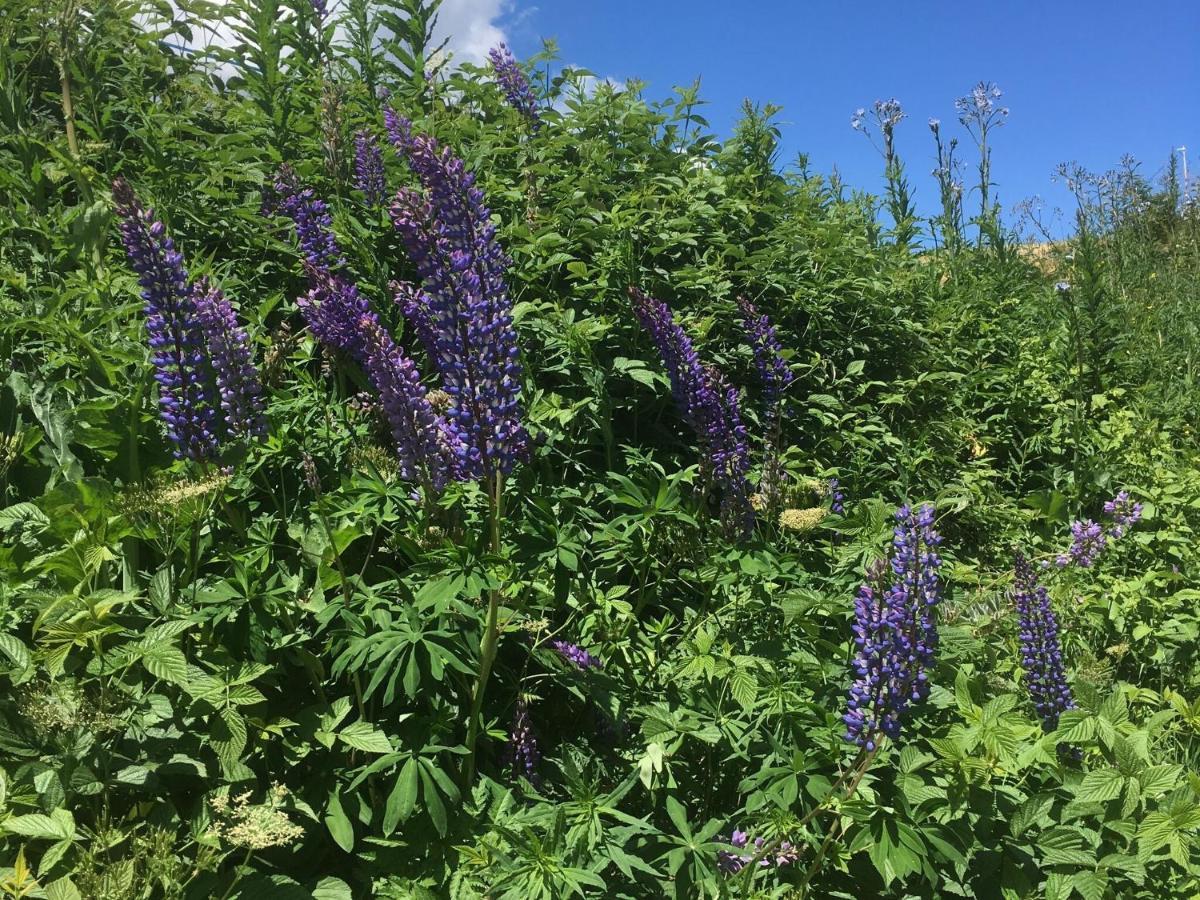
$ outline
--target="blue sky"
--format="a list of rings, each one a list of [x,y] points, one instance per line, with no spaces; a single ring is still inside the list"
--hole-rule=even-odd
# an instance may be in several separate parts
[[[995,139],[994,174],[1007,218],[1016,201],[1038,194],[1051,206],[1068,207],[1070,197],[1050,179],[1057,163],[1074,160],[1095,171],[1114,167],[1125,152],[1140,159],[1146,174],[1160,173],[1171,149],[1186,145],[1193,175],[1200,172],[1200,3],[1171,1],[1136,4],[1108,2],[911,3],[873,2],[805,3],[801,0],[542,0],[510,0],[495,22],[519,57],[539,51],[542,36],[557,39],[562,60],[619,80],[635,77],[648,81],[647,96],[660,97],[701,75],[706,115],[719,137],[728,135],[743,98],[782,105],[783,160],[807,151],[814,169],[827,173],[835,165],[852,185],[878,190],[883,165],[867,140],[848,126],[852,110],[895,95],[910,115],[897,130],[897,141],[924,213],[936,202],[928,118],[935,117],[969,143],[955,119],[953,101],[981,79],[996,81],[1012,114]],[[495,5],[487,0],[459,0],[454,5]]]

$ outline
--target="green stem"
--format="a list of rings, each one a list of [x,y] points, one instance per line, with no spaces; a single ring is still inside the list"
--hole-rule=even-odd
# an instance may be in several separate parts
[[[466,743],[467,756],[464,768],[464,791],[468,790],[474,778],[477,745],[483,701],[497,651],[499,638],[498,615],[500,599],[500,590],[494,588],[489,594],[487,616],[480,648],[480,668],[472,700]],[[500,526],[503,482],[501,474],[497,473],[488,485],[490,549],[497,557],[501,551]]]
[[[234,888],[240,879],[242,870],[249,865],[250,860],[253,854],[253,849],[247,849],[246,855],[243,859],[241,864],[236,867],[234,872],[234,876],[226,890],[218,900],[226,900],[231,894]]]

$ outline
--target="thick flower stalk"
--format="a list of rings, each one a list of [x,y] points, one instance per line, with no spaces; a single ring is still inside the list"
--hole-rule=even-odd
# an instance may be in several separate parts
[[[655,345],[666,369],[676,403],[684,419],[697,435],[701,445],[701,469],[720,488],[721,519],[731,533],[745,536],[753,526],[754,516],[748,479],[749,453],[746,431],[740,419],[736,390],[726,384],[717,369],[702,365],[689,337],[674,320],[671,310],[666,304],[631,287],[630,292],[634,314]]]
[[[541,121],[536,98],[529,80],[517,61],[505,44],[502,43],[489,51],[488,56],[498,83],[508,103],[528,121],[535,131],[540,127]]]
[[[359,321],[363,350],[363,364],[372,383],[379,393],[383,411],[397,451],[400,477],[406,480],[420,482],[430,491],[439,493],[453,474],[454,456],[449,436],[445,432],[445,421],[436,415],[430,404],[415,365],[396,344],[373,316],[363,316]]]
[[[233,307],[221,290],[202,278],[193,285],[195,308],[199,325],[205,336],[209,353],[209,361],[214,375],[225,425],[230,435],[236,438],[263,436],[267,430],[264,417],[260,375],[254,362],[251,345],[247,334],[239,324]]]
[[[941,591],[938,573],[941,563],[937,550],[942,540],[934,528],[934,509],[928,504],[915,511],[906,505],[897,510],[890,564],[892,582],[888,585],[888,567],[879,561],[871,567],[855,601],[854,642],[857,650],[853,664],[855,679],[849,691],[848,712],[842,717],[847,727],[846,739],[869,751],[875,750],[881,737],[899,738],[904,714],[912,704],[922,701],[928,694],[927,670],[933,665],[937,643],[936,610]]]
[[[773,433],[779,421],[781,411],[780,407],[784,393],[793,381],[793,375],[782,355],[782,349],[777,337],[775,328],[766,315],[760,313],[751,301],[743,296],[738,296],[737,302],[742,315],[742,330],[752,350],[756,367],[763,386],[765,410],[764,417],[769,432]]]
[[[386,190],[382,153],[374,134],[365,128],[355,134],[355,186],[364,196],[366,204],[373,209],[382,204]]]
[[[1056,729],[1061,712],[1075,708],[1070,688],[1066,680],[1059,637],[1059,625],[1046,588],[1039,584],[1036,573],[1024,555],[1019,552],[1015,556],[1014,569],[1015,579],[1012,595],[1017,611],[1021,659],[1024,672],[1024,682],[1045,731]]]
[[[452,400],[447,414],[452,428],[460,434],[465,455],[460,461],[462,477],[492,481],[511,470],[527,444],[527,435],[521,420],[521,366],[512,315],[512,303],[505,280],[509,260],[500,247],[490,213],[474,176],[447,148],[439,148],[432,137],[413,132],[409,121],[388,110],[386,116],[392,142],[421,182],[423,190],[400,189],[391,208],[394,223],[421,278],[420,290],[404,288],[401,302],[432,359]]]

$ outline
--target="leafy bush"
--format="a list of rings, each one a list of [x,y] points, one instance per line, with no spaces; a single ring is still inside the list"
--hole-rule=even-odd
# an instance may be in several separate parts
[[[639,84],[607,85],[544,54],[525,66],[498,49],[488,67],[445,67],[430,39],[437,3],[248,0],[180,5],[55,2],[12,2],[1,19],[0,221],[0,665],[0,889],[7,898],[778,896],[1169,897],[1200,892],[1200,675],[1197,670],[1200,458],[1195,431],[1200,223],[1187,185],[1150,186],[1130,164],[1105,180],[1078,173],[1079,233],[1035,260],[1005,231],[986,191],[992,147],[981,141],[979,238],[967,232],[951,157],[938,176],[944,207],[935,223],[919,222],[891,136],[904,113],[884,102],[887,232],[874,200],[777,158],[776,108],[749,106],[729,141],[709,135],[694,88],[654,103]],[[218,22],[232,47],[183,50]]]

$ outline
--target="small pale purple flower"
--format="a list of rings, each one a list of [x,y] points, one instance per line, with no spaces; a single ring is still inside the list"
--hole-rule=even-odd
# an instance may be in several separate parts
[[[557,639],[552,644],[555,650],[566,660],[582,670],[603,668],[603,662],[584,649],[575,644]]]
[[[1075,520],[1071,525],[1072,543],[1068,551],[1057,556],[1056,563],[1060,569],[1073,565],[1083,568],[1091,568],[1107,545],[1107,536],[1102,526],[1092,520]]]
[[[1141,504],[1133,501],[1128,491],[1122,490],[1111,500],[1104,504],[1104,513],[1112,520],[1113,524],[1108,531],[1113,538],[1121,538],[1129,528],[1141,519],[1143,508]]]

